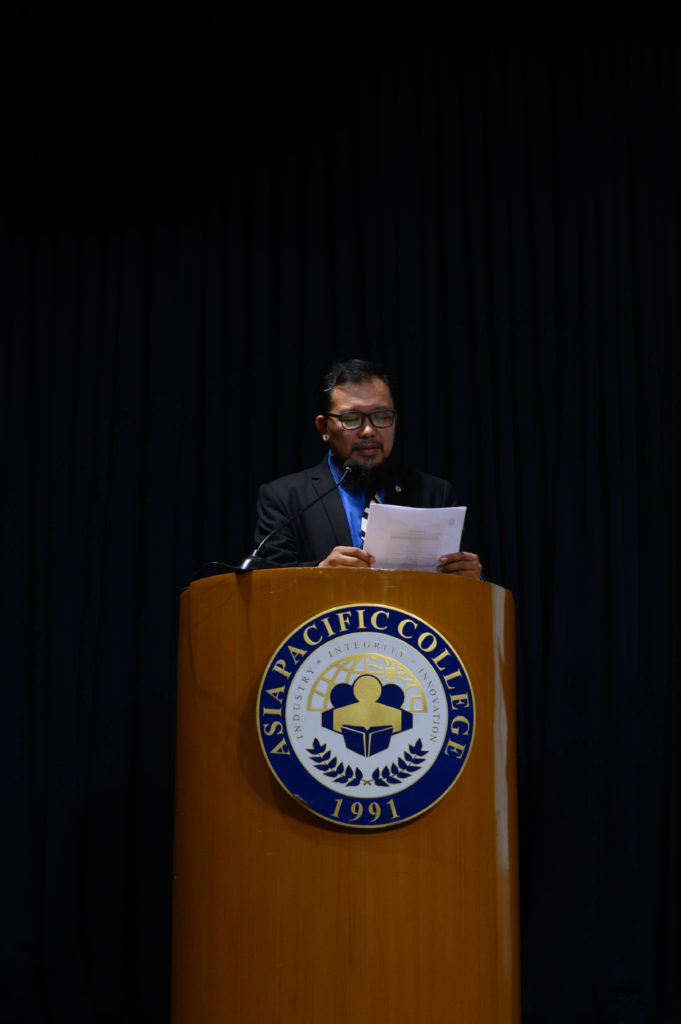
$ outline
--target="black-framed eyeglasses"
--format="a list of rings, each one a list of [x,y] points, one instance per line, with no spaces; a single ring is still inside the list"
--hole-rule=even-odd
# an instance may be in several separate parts
[[[378,409],[368,413],[350,411],[338,414],[328,412],[323,415],[338,419],[343,427],[348,430],[358,430],[364,425],[364,421],[368,419],[372,426],[377,429],[384,429],[392,426],[396,415],[396,410],[384,409]]]

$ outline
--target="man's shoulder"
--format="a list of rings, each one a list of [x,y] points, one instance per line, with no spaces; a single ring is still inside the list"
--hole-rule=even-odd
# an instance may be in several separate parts
[[[328,480],[330,485],[333,481],[327,461],[324,461],[314,467],[288,474],[274,479],[262,485],[261,490],[271,490],[278,493],[302,490],[317,481]]]
[[[450,482],[443,478],[403,465],[389,464],[386,482],[386,502],[391,503],[438,506],[452,504],[454,500],[453,488]],[[302,494],[310,490],[314,496],[320,486],[331,486],[334,480],[326,459],[316,466],[279,477],[262,485],[260,489],[261,496],[273,495],[280,498],[286,495]]]
[[[416,483],[439,486],[450,483],[446,479],[426,472],[421,470],[417,470],[407,466],[399,465],[392,468],[392,475],[395,479],[410,483]]]
[[[443,506],[452,504],[454,500],[454,492],[451,483],[445,479],[426,472],[401,465],[391,467],[388,479],[388,485],[386,489],[386,501],[404,504]]]

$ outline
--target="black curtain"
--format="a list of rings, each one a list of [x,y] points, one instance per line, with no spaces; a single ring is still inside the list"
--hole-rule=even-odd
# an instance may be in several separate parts
[[[251,549],[257,484],[318,460],[314,397],[319,373],[333,358],[357,355],[382,360],[395,375],[400,393],[399,459],[453,480],[488,578],[514,591],[517,619],[523,999],[525,1021],[664,1022],[678,1019],[679,895],[679,386],[681,192],[679,47],[550,48],[424,46],[414,38],[384,49],[348,38],[334,51],[231,36],[225,49],[212,38],[218,21],[148,27],[141,42],[128,24],[102,49],[91,22],[67,12],[46,23],[21,22],[15,40],[26,60],[17,103],[4,123],[8,169],[0,240],[2,351],[2,782],[5,801],[3,959],[6,1021],[169,1019],[175,661],[178,591],[203,561],[240,559]]]

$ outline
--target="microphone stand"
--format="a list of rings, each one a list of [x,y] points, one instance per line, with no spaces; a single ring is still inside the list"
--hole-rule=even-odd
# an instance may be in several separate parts
[[[267,542],[282,528],[289,525],[333,491],[340,487],[350,474],[359,467],[357,460],[351,457],[344,461],[340,479],[329,488],[307,505],[283,522],[279,524],[264,537],[249,556],[233,571],[240,573],[262,568],[272,567],[271,563],[259,557],[261,551]]]

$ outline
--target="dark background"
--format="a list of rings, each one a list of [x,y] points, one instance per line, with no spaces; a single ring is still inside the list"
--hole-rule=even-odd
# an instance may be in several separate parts
[[[3,20],[2,47],[6,71],[0,270],[2,466],[2,769],[3,804],[2,1021],[168,1021],[177,592],[202,561],[240,559],[251,549],[257,484],[318,461],[322,449],[312,423],[318,373],[336,356],[362,355],[386,363],[400,386],[399,458],[454,481],[488,577],[513,591],[517,606],[522,945],[524,1022],[669,1022],[679,1017],[679,387],[681,192],[679,47],[533,45],[442,40],[442,31],[378,31],[290,21],[253,27],[203,15],[140,24],[117,8],[87,15],[68,7],[41,17],[28,9]]]

